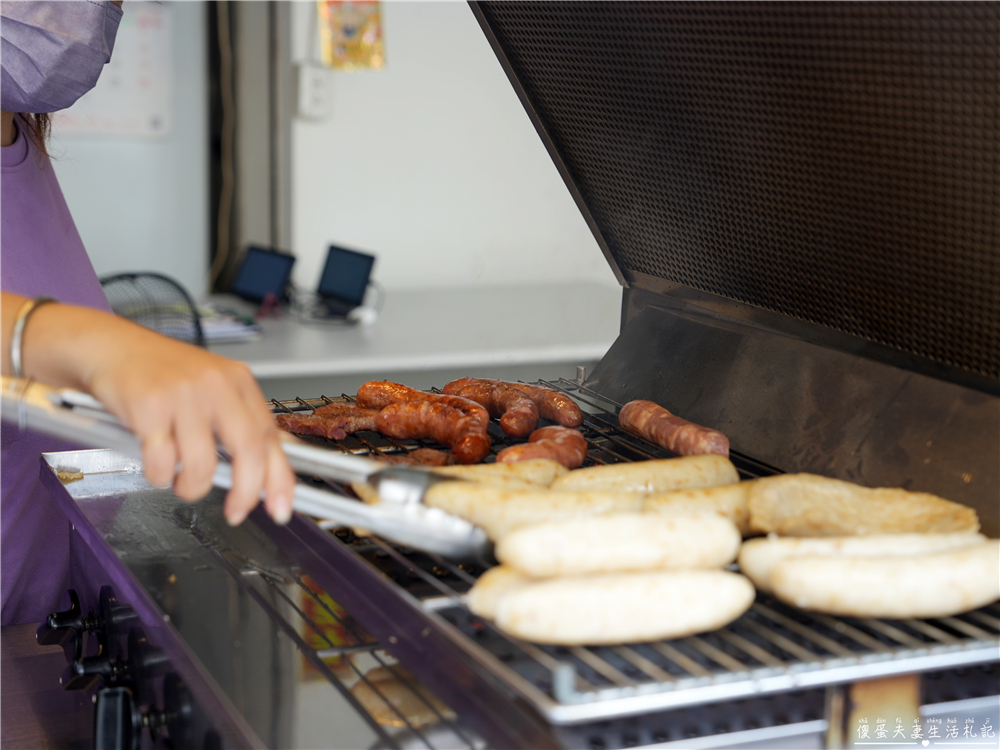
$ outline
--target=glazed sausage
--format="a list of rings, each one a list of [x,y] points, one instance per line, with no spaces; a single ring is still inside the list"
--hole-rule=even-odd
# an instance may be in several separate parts
[[[497,462],[511,462],[542,458],[554,460],[569,469],[575,469],[582,465],[587,456],[587,442],[579,431],[559,426],[547,426],[534,431],[529,438],[529,443],[510,446],[497,453]]]
[[[465,378],[460,381],[455,381],[445,386],[444,393],[472,400],[487,409],[491,417],[498,418],[502,429],[507,435],[517,438],[527,437],[535,427],[539,418],[539,409],[530,398],[520,391],[498,381]]]
[[[370,381],[365,383],[358,389],[357,400],[359,405],[370,408],[382,409],[390,405],[418,402],[428,402],[450,406],[477,420],[485,431],[489,423],[489,415],[485,408],[474,402],[457,396],[428,393],[389,381]]]
[[[390,404],[381,410],[376,419],[378,431],[387,436],[399,439],[430,439],[449,447],[456,460],[464,464],[478,463],[489,453],[491,442],[486,430],[476,418],[446,404],[426,401],[411,402]]]
[[[541,416],[547,419],[565,427],[576,427],[583,423],[583,415],[578,405],[568,396],[556,390],[544,387],[493,379],[471,378],[461,378],[448,384],[442,389],[445,394],[452,394],[469,385],[479,383],[491,384],[495,386],[500,385],[519,391],[529,398],[537,407]]]
[[[674,415],[666,409],[652,401],[644,400],[635,400],[626,404],[619,413],[619,422],[622,428],[659,446],[680,456],[715,454],[729,457],[729,439],[719,431],[697,425]]]

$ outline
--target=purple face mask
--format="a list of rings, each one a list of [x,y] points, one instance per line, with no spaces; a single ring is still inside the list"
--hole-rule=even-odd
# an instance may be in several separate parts
[[[110,60],[122,10],[109,2],[90,2],[85,0],[38,2],[13,2],[5,0],[0,5],[0,34],[2,38],[0,92],[3,110],[21,113],[47,113],[67,108],[95,86],[104,65]]]

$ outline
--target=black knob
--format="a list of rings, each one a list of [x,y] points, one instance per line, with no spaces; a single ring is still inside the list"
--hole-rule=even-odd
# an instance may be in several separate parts
[[[111,659],[106,638],[103,633],[97,632],[95,636],[98,643],[98,653],[92,656],[82,657],[70,662],[60,679],[60,683],[64,690],[87,690],[99,680],[103,681],[105,685],[110,685],[128,674],[127,664],[119,659]]]
[[[126,671],[136,688],[135,699],[140,705],[146,705],[153,698],[150,694],[154,679],[169,668],[170,659],[163,651],[150,644],[140,628],[135,627],[129,630],[127,645],[127,652]]]
[[[78,659],[82,656],[83,646],[83,633],[96,629],[97,623],[96,618],[83,616],[78,595],[73,589],[69,589],[70,609],[50,614],[36,631],[36,641],[42,645],[61,645],[69,661]]]
[[[115,642],[124,631],[128,624],[138,619],[136,614],[130,606],[119,603],[111,586],[106,585],[101,587],[99,594],[100,625],[107,636],[109,643]]]
[[[135,704],[131,691],[126,686],[101,689],[95,696],[95,712],[93,746],[95,750],[139,750],[142,726],[142,717]]]

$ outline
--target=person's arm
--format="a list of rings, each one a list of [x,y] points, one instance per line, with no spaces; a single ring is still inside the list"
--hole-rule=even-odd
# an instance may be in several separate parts
[[[240,523],[255,506],[262,488],[266,493],[265,508],[279,522],[289,518],[295,479],[280,446],[278,431],[254,377],[245,365],[161,335],[111,314],[89,308],[47,303],[34,309],[24,329],[21,352],[22,375],[51,386],[75,388],[95,396],[142,440],[145,474],[156,486],[172,483],[176,494],[186,500],[198,500],[209,491],[216,462],[216,441],[232,456],[234,483],[226,498],[225,513],[229,523]],[[16,318],[26,298],[2,292],[2,373],[12,375],[10,344]],[[178,461],[183,467],[175,477]]]

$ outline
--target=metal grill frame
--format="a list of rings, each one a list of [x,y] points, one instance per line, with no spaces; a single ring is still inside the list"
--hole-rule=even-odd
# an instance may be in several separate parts
[[[417,643],[419,654],[410,654],[410,631],[396,626],[378,637],[414,672],[423,675],[442,671],[433,661],[462,665],[462,672],[485,684],[495,678],[551,725],[567,726],[679,708],[845,683],[904,673],[925,672],[998,661],[1000,654],[1000,604],[957,617],[896,622],[876,619],[860,620],[805,613],[761,594],[749,612],[731,625],[709,634],[648,645],[567,649],[537,646],[512,639],[466,609],[463,595],[475,582],[475,574],[440,557],[398,548],[370,536],[364,543],[433,594],[420,597],[395,582],[347,541],[322,531],[318,523],[307,533],[293,532],[311,548],[311,563],[302,565],[316,578],[310,564],[336,565],[338,579],[345,577],[344,564],[352,566],[351,574],[365,574],[378,591],[368,590],[365,604],[379,603],[378,620],[394,620],[403,611],[419,625],[420,641],[434,631],[437,650],[428,653],[425,643]],[[671,455],[620,430],[613,418],[621,406],[576,381],[538,382],[569,394],[586,409],[583,431],[589,446],[589,464],[667,457]],[[351,452],[398,452],[428,445],[419,441],[388,441],[385,446],[362,435],[354,446],[315,439]],[[773,474],[777,470],[739,453],[731,456],[743,479]],[[350,396],[273,402],[272,409],[301,411]],[[456,710],[455,680],[428,685]],[[503,645],[499,652],[483,645],[486,640]],[[528,732],[537,729],[537,722],[527,721]],[[490,728],[476,728],[490,739]],[[443,575],[458,583],[442,582]],[[527,745],[538,745],[539,736]]]

